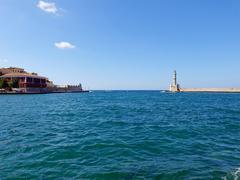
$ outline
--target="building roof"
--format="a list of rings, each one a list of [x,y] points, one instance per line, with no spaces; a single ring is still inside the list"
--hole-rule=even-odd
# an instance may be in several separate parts
[[[3,69],[7,70],[7,69],[11,70],[15,69],[18,70],[23,70],[24,72],[24,69],[23,68],[13,67],[10,67],[6,68],[0,68],[1,69]]]
[[[35,78],[44,79],[48,79],[45,77],[36,75],[27,73],[10,73],[0,76],[0,78],[4,77],[5,78],[20,77],[26,77]]]

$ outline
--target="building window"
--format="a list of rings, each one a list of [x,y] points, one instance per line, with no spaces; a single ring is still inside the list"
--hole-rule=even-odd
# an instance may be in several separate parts
[[[32,83],[32,78],[27,77],[29,78],[27,78],[27,83]]]
[[[39,84],[40,83],[40,79],[34,78],[34,83],[35,83]]]
[[[46,84],[46,80],[45,79],[41,79],[41,82],[42,84]]]

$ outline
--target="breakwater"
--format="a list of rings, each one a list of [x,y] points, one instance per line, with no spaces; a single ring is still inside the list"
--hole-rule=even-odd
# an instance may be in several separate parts
[[[219,93],[217,92],[221,93],[219,92],[228,93],[240,93],[240,88],[180,88],[179,91],[182,92],[214,92]]]
[[[240,93],[240,87],[226,88],[181,88],[179,84],[177,82],[177,74],[175,70],[173,74],[173,79],[171,84],[170,85],[169,91],[172,92],[204,92],[221,93]]]

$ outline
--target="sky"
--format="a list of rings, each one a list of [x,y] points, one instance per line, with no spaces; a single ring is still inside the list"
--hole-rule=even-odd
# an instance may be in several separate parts
[[[100,90],[150,90],[167,89],[172,80],[173,71],[177,70],[179,84],[183,87],[240,87],[239,71],[240,67],[240,0],[234,0],[45,0],[0,0],[0,67],[22,67],[31,72],[36,72],[40,75],[46,76],[57,84],[82,84],[85,89]]]

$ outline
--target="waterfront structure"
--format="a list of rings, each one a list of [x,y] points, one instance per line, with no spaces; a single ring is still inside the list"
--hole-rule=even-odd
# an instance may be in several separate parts
[[[218,93],[216,92],[221,93],[219,92],[226,93],[240,93],[240,88],[180,88],[180,86],[177,82],[177,75],[176,71],[174,71],[173,78],[173,82],[171,83],[169,91],[172,92],[213,92]]]
[[[222,93],[240,93],[240,88],[182,88],[181,87],[180,92],[207,92]]]
[[[67,85],[63,88],[60,87],[56,85],[51,81],[50,82],[48,78],[41,76],[40,76],[36,73],[29,73],[24,70],[25,69],[19,68],[12,67],[8,68],[0,68],[0,93],[45,93],[66,92],[83,92],[83,90],[81,84],[79,85],[73,86]]]
[[[63,93],[72,92],[70,93],[79,92],[86,92],[88,91],[84,91],[82,88],[82,85],[80,84],[78,85],[56,85],[52,88],[51,89],[52,92],[59,93]]]
[[[179,92],[180,87],[178,83],[177,82],[177,73],[175,69],[173,76],[173,80],[171,84],[170,85],[170,91],[173,92]]]
[[[14,88],[21,92],[30,92],[37,93],[46,92],[47,90],[47,83],[46,85],[47,78],[32,74],[24,73],[11,73],[7,74],[0,76],[0,79],[4,82],[6,83],[3,83],[3,86],[7,84],[8,84],[9,88],[13,89]],[[11,85],[9,86],[10,82],[12,84],[12,88]]]
[[[4,89],[10,92],[14,92],[15,91],[23,93],[28,93],[26,92],[33,93],[43,93],[47,92],[47,83],[48,79],[46,77],[40,76],[39,77],[37,73],[29,73],[24,70],[25,69],[19,68],[12,67],[8,68],[1,68],[0,71],[1,77],[0,75],[1,85],[0,89]]]

